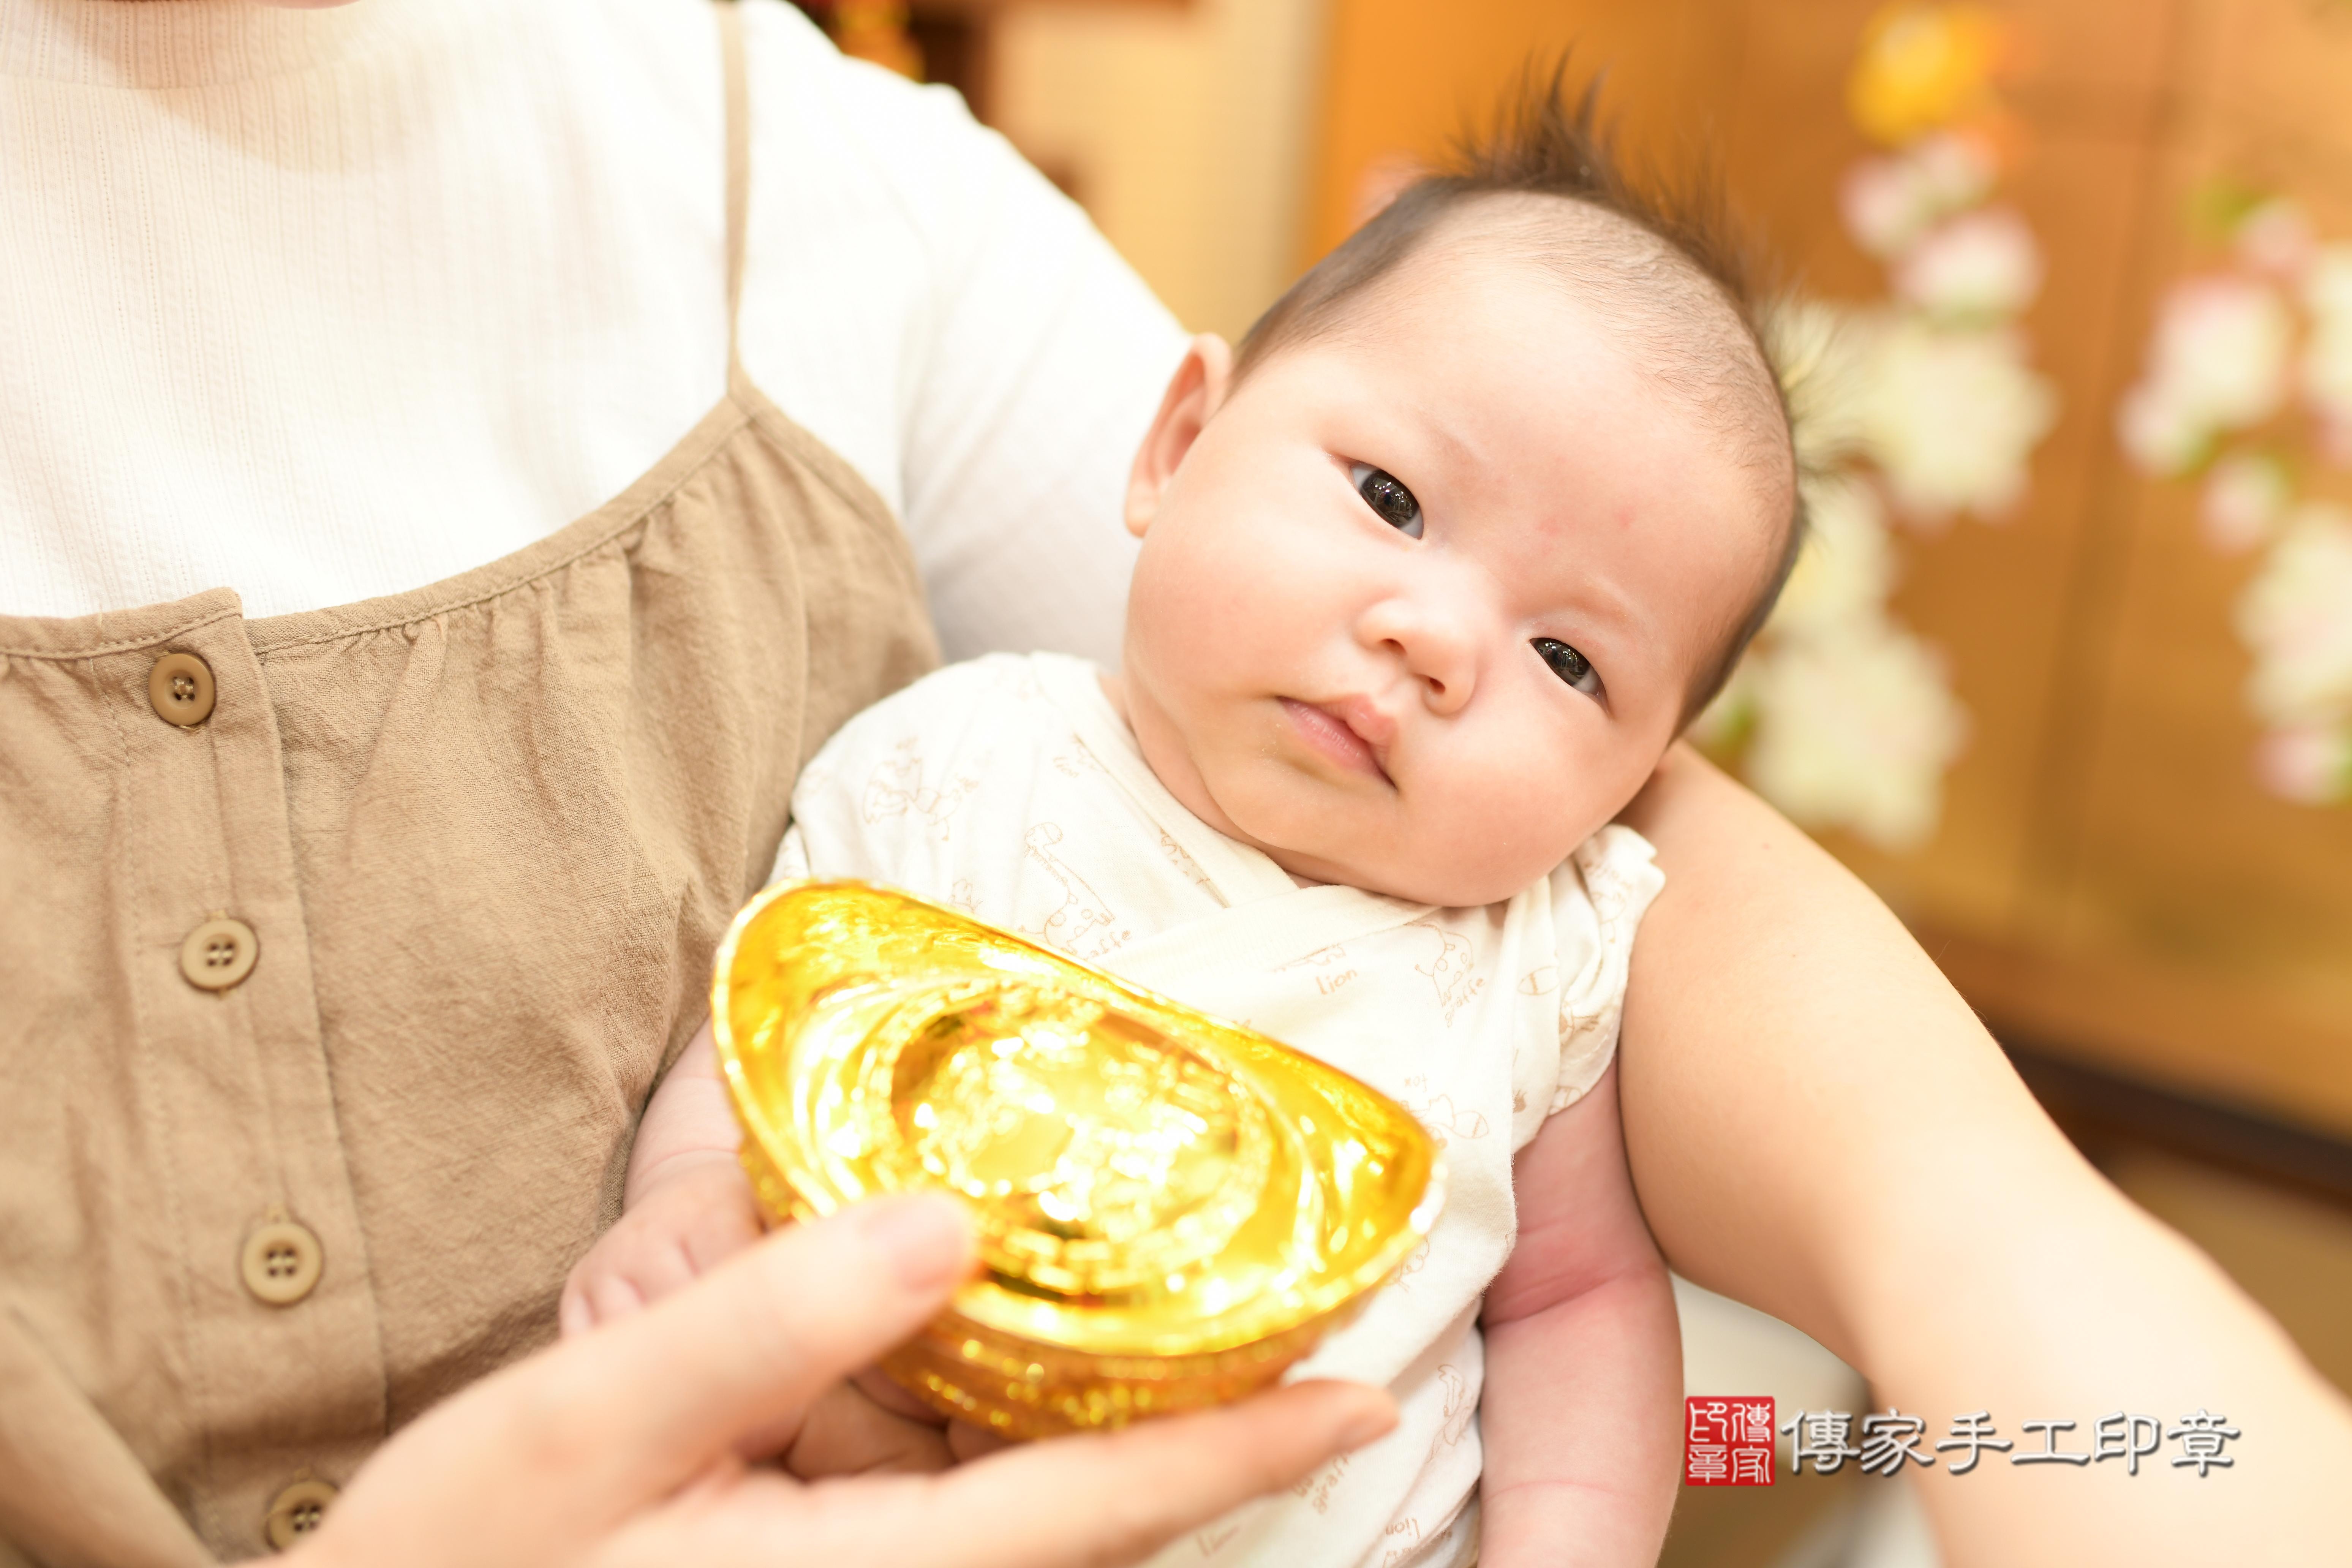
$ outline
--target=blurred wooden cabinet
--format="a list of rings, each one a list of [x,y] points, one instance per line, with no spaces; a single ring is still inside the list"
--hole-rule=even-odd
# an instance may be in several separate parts
[[[2216,554],[2198,535],[2193,487],[2143,479],[2115,437],[2117,399],[2140,373],[2158,298],[2200,258],[2181,216],[2200,183],[2225,174],[2294,192],[2326,235],[2352,238],[2352,7],[2307,0],[2045,0],[2006,9],[2028,47],[2005,90],[2020,135],[2006,190],[2042,241],[2048,279],[2023,325],[2063,402],[2059,423],[2035,452],[2027,502],[2009,520],[1906,535],[1896,612],[1943,649],[1972,724],[1933,841],[1900,858],[1832,835],[1832,846],[1886,896],[2003,1037],[2345,1138],[2352,1137],[2352,806],[2294,805],[2262,792],[2249,765],[2258,731],[2242,701],[2249,658],[2231,623],[2250,562]],[[1867,149],[1845,113],[1844,87],[1871,0],[1331,0],[1329,66],[1308,236],[1310,254],[1337,242],[1382,162],[1430,153],[1537,51],[1571,47],[1580,68],[1602,68],[1629,144],[1670,157],[1706,142],[1720,151],[1733,192],[1805,291],[1835,299],[1882,293],[1884,275],[1844,235],[1835,208],[1839,174]],[[2313,466],[2312,490],[2352,500],[2352,476]]]

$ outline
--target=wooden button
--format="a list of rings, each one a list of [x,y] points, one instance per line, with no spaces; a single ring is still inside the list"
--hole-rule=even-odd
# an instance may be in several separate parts
[[[203,723],[214,711],[215,698],[215,678],[205,661],[194,654],[177,651],[160,658],[151,670],[149,690],[151,704],[159,716],[176,726],[192,727]]]
[[[225,916],[215,916],[193,930],[184,942],[179,960],[184,979],[198,988],[216,992],[233,988],[249,974],[257,960],[258,946],[257,934],[244,921]]]
[[[259,1300],[276,1306],[292,1305],[309,1295],[320,1279],[323,1264],[323,1249],[314,1234],[305,1226],[279,1214],[249,1234],[241,1256],[241,1273],[247,1290]]]
[[[306,1479],[289,1485],[273,1499],[265,1521],[265,1537],[273,1551],[286,1552],[320,1527],[328,1508],[337,1495],[337,1489],[328,1482]]]

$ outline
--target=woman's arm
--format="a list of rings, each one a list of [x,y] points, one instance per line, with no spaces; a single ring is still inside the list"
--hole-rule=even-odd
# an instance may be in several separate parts
[[[1186,346],[1186,333],[1086,216],[945,87],[920,87],[862,62],[842,60],[807,21],[782,5],[745,5],[756,177],[741,340],[745,367],[784,409],[860,468],[903,518],[947,658],[1047,647],[1116,665],[1134,542],[1120,525],[1120,502],[1135,449]],[[808,329],[803,300],[832,300],[826,333]]]
[[[1625,817],[1655,845],[1667,879],[1636,946],[1620,1055],[1625,1136],[1637,1192],[1663,1251],[1680,1272],[1801,1326],[1869,1375],[1879,1405],[1926,1419],[1929,1451],[1957,1415],[1986,1409],[2013,1449],[1961,1476],[1914,1469],[1949,1561],[1957,1564],[2158,1561],[2300,1563],[2341,1560],[2343,1476],[2352,1473],[2352,1414],[2265,1315],[2202,1255],[2128,1203],[2076,1153],[2037,1107],[1981,1025],[1886,908],[1824,851],[1687,748],[1676,749]],[[2137,1463],[2019,1466],[2009,1460],[2044,1443],[2024,1421],[2074,1420],[2060,1447],[2089,1452],[2095,1421],[2115,1412],[2151,1415],[2169,1429],[2201,1408],[2238,1427],[2233,1467],[2200,1479],[2171,1441]]]

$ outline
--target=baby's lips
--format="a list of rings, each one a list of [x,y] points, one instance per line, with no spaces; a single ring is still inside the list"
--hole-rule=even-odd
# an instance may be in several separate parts
[[[1353,696],[1317,705],[1341,721],[1379,756],[1395,739],[1400,726],[1397,720],[1369,697]]]
[[[1370,742],[1333,705],[1313,703],[1292,699],[1281,700],[1301,741],[1331,763],[1348,771],[1387,777],[1381,747]]]

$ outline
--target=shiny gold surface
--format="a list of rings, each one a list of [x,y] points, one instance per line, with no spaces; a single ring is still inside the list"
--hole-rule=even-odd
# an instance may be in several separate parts
[[[1235,1398],[1270,1382],[1360,1304],[1428,1231],[1443,1188],[1434,1143],[1402,1107],[1342,1073],[1255,1032],[1202,1015],[954,911],[865,884],[810,882],[769,890],[740,915],[719,955],[712,1004],[720,1063],[747,1133],[742,1158],[772,1216],[811,1218],[880,1193],[943,1187],[971,1199],[979,1218],[982,1270],[920,1336],[884,1363],[893,1375],[945,1411],[1018,1436],[1111,1424]]]

